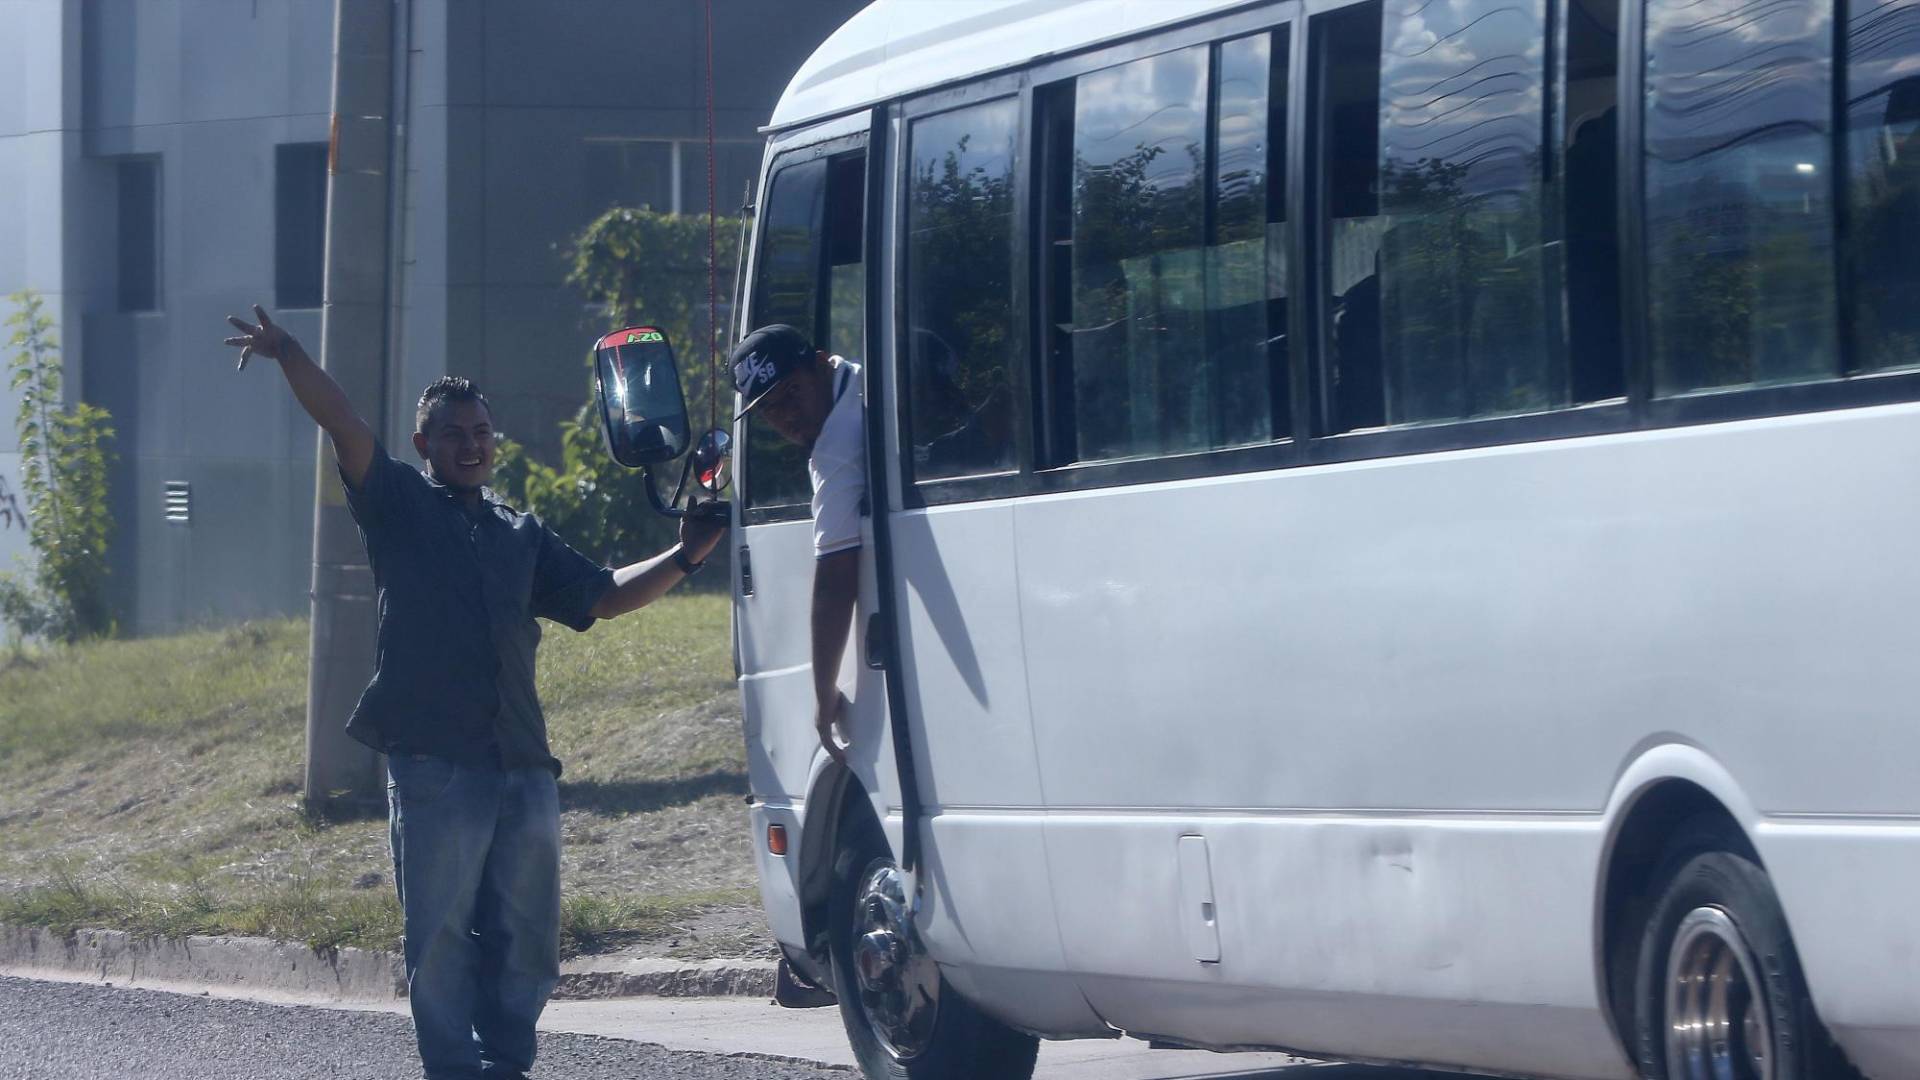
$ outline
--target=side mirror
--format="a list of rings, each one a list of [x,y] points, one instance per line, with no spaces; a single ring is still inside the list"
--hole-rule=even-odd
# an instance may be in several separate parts
[[[610,454],[621,465],[631,468],[667,463],[685,452],[690,440],[686,408],[672,348],[663,329],[638,325],[606,335],[594,344],[596,389]]]
[[[698,442],[690,459],[691,473],[696,484],[710,495],[717,496],[730,485],[731,436],[725,429],[715,428],[705,433]]]

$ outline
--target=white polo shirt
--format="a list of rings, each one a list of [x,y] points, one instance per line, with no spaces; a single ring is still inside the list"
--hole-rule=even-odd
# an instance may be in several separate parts
[[[816,558],[862,546],[861,513],[866,491],[863,378],[860,366],[839,356],[832,357],[834,401],[807,462],[813,494],[811,507],[814,524],[814,547]]]

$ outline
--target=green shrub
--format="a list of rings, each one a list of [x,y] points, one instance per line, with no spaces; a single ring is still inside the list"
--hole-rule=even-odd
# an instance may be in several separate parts
[[[61,356],[39,294],[25,290],[10,297],[18,309],[9,318],[11,388],[22,395],[16,417],[30,543],[38,559],[31,572],[0,574],[0,616],[20,634],[68,642],[112,634],[115,627],[106,591],[107,551],[114,527],[107,505],[110,442],[114,434],[107,411],[85,402],[62,405]]]

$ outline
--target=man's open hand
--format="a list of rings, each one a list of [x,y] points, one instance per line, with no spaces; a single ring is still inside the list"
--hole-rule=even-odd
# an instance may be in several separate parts
[[[287,356],[291,348],[298,348],[297,343],[286,330],[273,323],[261,307],[255,303],[251,308],[259,324],[254,325],[234,316],[228,316],[228,321],[243,333],[223,339],[225,345],[241,347],[236,370],[244,370],[249,358],[255,353],[271,359],[279,360]]]
[[[839,733],[843,729],[839,723],[846,714],[849,705],[843,693],[836,693],[831,702],[820,707],[816,716],[816,730],[822,746],[833,760],[846,765],[846,751],[851,745],[851,739],[842,739]]]

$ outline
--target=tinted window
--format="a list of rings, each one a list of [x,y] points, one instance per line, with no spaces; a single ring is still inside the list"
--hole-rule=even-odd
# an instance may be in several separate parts
[[[864,304],[863,239],[864,155],[856,153],[804,162],[776,169],[761,217],[759,250],[750,326],[784,323],[795,326],[821,348],[857,361],[863,359]],[[812,498],[804,451],[749,415],[741,479],[748,508],[805,505]]]
[[[774,174],[762,216],[760,250],[749,326],[755,327],[784,322],[812,336],[816,330],[822,271],[821,233],[825,214],[827,161],[820,159],[784,168]],[[753,508],[807,504],[811,496],[805,453],[749,414],[741,475],[746,506]]]
[[[829,353],[858,361],[866,360],[865,333],[864,203],[866,198],[864,156],[856,154],[833,158],[829,164],[828,206],[823,245],[828,265],[828,291],[825,329],[815,330],[815,338]]]
[[[822,268],[821,236],[825,216],[828,160],[818,159],[781,169],[773,178],[766,204],[761,213],[761,246],[756,273],[752,326],[757,326],[784,322],[811,334],[815,329]]]
[[[1322,380],[1327,426],[1335,432],[1384,424],[1378,251],[1384,222],[1379,215],[1379,99],[1381,4],[1371,1],[1314,19],[1314,44],[1319,75],[1322,200],[1327,218],[1322,274],[1327,328]]]
[[[1361,5],[1324,20],[1322,46],[1327,82],[1329,245],[1328,304],[1331,320],[1330,410],[1335,431],[1536,412],[1570,403],[1568,371],[1554,328],[1558,305],[1543,228],[1547,208],[1543,140],[1545,3],[1429,3],[1420,0]]]
[[[1856,0],[1848,6],[1848,143],[1853,246],[1851,265],[1852,297],[1851,314],[1856,366],[1869,371],[1920,366],[1920,65],[1914,62],[1920,47],[1920,4],[1912,0]]]
[[[118,224],[117,237],[119,309],[123,311],[151,311],[159,308],[160,239],[159,234],[159,162],[153,159],[129,159],[118,162],[116,167]]]
[[[1814,379],[1838,374],[1830,151],[1832,5],[1821,0],[1648,0],[1645,144],[1647,267],[1653,375],[1657,394]]]
[[[1012,307],[1014,150],[1019,126],[1019,100],[1006,99],[928,117],[913,124],[909,140],[910,168],[906,213],[907,337],[909,416],[916,478],[929,479],[1006,471],[1015,465],[1013,367],[1017,349]]]
[[[1195,392],[1210,405],[1205,427],[1209,447],[1263,442],[1288,433],[1291,412],[1288,367],[1287,306],[1288,264],[1284,152],[1286,140],[1288,32],[1284,30],[1224,42],[1215,47],[1214,116],[1215,159],[1208,179],[1212,227],[1206,250],[1206,351],[1197,375],[1208,383]]]
[[[276,225],[275,234],[276,302],[281,308],[315,308],[322,304],[327,186],[327,144],[285,144],[276,148]]]
[[[1620,264],[1618,244],[1618,106],[1617,75],[1619,0],[1570,0],[1567,6],[1565,100],[1561,111],[1564,141],[1562,234],[1565,240],[1567,329],[1572,395],[1576,401],[1597,401],[1625,395],[1623,339],[1620,328]]]
[[[1049,345],[1047,456],[1051,464],[1187,452],[1268,441],[1286,430],[1284,170],[1275,168],[1284,144],[1285,32],[1189,48],[1093,73],[1045,94]]]

